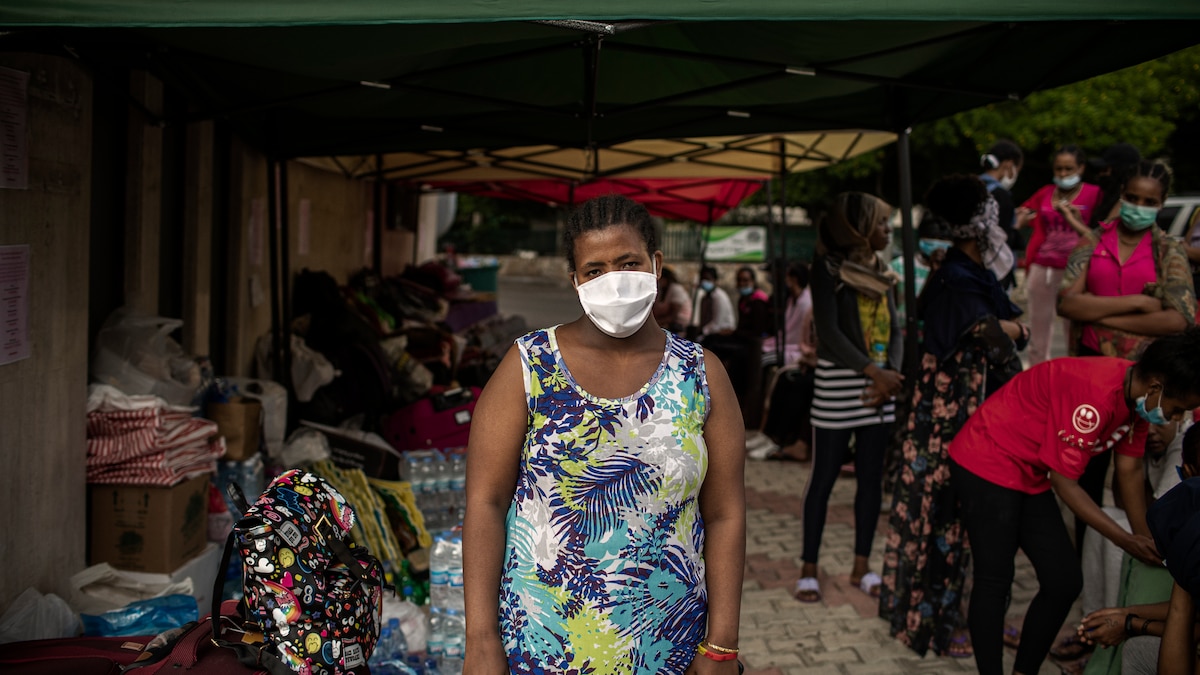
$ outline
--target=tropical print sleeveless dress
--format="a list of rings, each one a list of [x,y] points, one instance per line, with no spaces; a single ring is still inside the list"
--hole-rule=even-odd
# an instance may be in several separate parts
[[[649,382],[639,392],[620,400],[591,396],[574,381],[558,350],[554,328],[532,332],[517,341],[522,360],[529,413],[528,430],[512,505],[507,514],[505,558],[500,587],[501,634],[513,675],[553,673],[681,675],[691,662],[706,631],[707,605],[703,558],[704,529],[697,500],[708,464],[703,432],[709,401],[701,347],[668,333],[663,359]]]

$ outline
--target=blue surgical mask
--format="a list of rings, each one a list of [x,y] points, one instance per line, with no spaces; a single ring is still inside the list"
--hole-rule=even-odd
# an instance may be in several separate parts
[[[1136,411],[1144,420],[1153,425],[1166,425],[1168,421],[1161,407],[1162,393],[1160,389],[1159,396],[1159,404],[1152,410],[1147,410],[1146,405],[1148,394],[1138,398],[1136,402]]]
[[[739,287],[739,293],[743,296],[748,296],[752,294],[755,288],[752,287]]]
[[[921,239],[918,243],[920,251],[927,257],[932,257],[936,252],[948,249],[952,244],[948,241],[936,239]]]
[[[1076,187],[1081,182],[1081,176],[1078,174],[1063,177],[1055,176],[1054,181],[1057,187],[1063,190],[1070,190]]]
[[[1130,230],[1137,231],[1142,231],[1147,229],[1155,223],[1158,215],[1159,209],[1155,207],[1134,205],[1122,199],[1120,205],[1120,218]]]
[[[711,292],[715,287],[714,282],[709,280],[702,280],[700,283],[700,288],[706,292]]]

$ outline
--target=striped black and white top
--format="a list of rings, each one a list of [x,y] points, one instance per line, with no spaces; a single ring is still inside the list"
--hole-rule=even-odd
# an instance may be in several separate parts
[[[883,423],[895,423],[895,403],[890,401],[880,408],[868,408],[863,405],[862,398],[865,389],[871,382],[869,378],[854,370],[839,367],[831,361],[820,359],[815,370],[815,390],[811,413],[811,423],[813,427],[828,429],[848,429]]]

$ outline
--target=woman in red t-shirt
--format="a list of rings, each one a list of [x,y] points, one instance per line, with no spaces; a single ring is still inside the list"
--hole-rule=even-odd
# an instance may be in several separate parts
[[[1052,359],[1019,374],[982,404],[950,444],[951,482],[959,499],[974,562],[974,585],[967,619],[980,675],[1001,675],[1004,619],[1011,591],[1017,549],[1024,551],[1034,567],[1040,587],[1026,614],[1013,672],[1026,675],[1037,673],[1082,587],[1082,572],[1054,495],[1097,532],[1146,564],[1163,564],[1146,527],[1143,457],[1148,424],[1180,419],[1186,411],[1200,407],[1200,329],[1191,329],[1181,334],[1160,338],[1150,345],[1137,363],[1114,357]],[[1126,532],[1098,507],[1077,483],[1090,459],[1112,448],[1116,455],[1115,485],[1121,494],[1133,533]]]
[[[1054,182],[1040,189],[1018,209],[1018,227],[1032,225],[1033,233],[1026,249],[1028,298],[1031,334],[1029,350],[1030,365],[1036,365],[1048,359],[1052,340],[1058,290],[1071,252],[1089,230],[1086,224],[1101,195],[1098,186],[1081,182],[1086,160],[1083,151],[1072,144],[1058,149],[1053,158]]]

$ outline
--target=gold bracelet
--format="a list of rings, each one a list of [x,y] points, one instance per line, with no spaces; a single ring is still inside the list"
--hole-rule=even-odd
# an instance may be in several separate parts
[[[708,640],[706,638],[701,644],[711,651],[724,654],[739,654],[739,648],[733,648],[723,647],[712,643]]]

